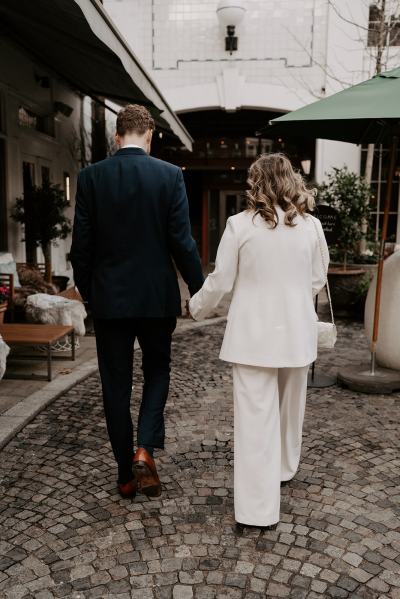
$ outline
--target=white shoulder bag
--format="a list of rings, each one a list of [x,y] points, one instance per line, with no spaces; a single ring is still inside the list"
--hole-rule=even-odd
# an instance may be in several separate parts
[[[331,322],[323,322],[318,320],[318,349],[333,349],[337,340],[337,329],[335,323],[330,291],[328,279],[326,274],[326,279],[325,284],[330,308]],[[320,235],[316,224],[313,217],[311,217],[316,233],[320,250],[322,264],[324,273],[327,273],[327,266],[325,263]]]

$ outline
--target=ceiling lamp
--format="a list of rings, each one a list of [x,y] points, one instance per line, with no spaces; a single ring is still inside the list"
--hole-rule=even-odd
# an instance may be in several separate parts
[[[238,39],[235,35],[235,27],[238,26],[245,16],[246,9],[244,0],[220,0],[217,7],[217,14],[219,22],[226,29],[227,35],[225,38],[225,50],[232,54],[233,51],[237,51],[238,47]]]

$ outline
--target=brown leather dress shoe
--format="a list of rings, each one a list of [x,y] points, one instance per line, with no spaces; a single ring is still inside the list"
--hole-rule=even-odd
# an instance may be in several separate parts
[[[120,482],[118,485],[118,490],[120,494],[123,498],[130,498],[134,499],[136,495],[138,482],[137,477],[126,483],[121,484]]]
[[[161,495],[161,483],[157,473],[157,471],[154,460],[150,454],[143,448],[139,447],[135,453],[133,460],[133,467],[138,479],[139,489],[142,493],[149,497],[157,497]]]

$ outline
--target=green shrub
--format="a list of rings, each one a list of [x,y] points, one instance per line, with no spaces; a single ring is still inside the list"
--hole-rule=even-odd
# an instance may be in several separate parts
[[[364,236],[362,229],[363,223],[368,222],[371,210],[370,201],[372,194],[371,188],[363,178],[345,168],[334,168],[328,174],[328,181],[319,187],[318,196],[319,202],[328,204],[338,212],[340,222],[337,241],[330,246],[331,260],[346,263],[350,261],[359,262],[375,262],[376,247],[371,238],[371,233],[367,233],[368,251],[362,255],[360,251],[360,243]]]

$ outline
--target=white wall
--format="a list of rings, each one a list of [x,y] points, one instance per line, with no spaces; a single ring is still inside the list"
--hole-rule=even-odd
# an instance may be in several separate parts
[[[326,178],[327,172],[333,168],[342,168],[345,166],[352,172],[359,174],[360,170],[361,147],[353,144],[328,140],[324,140],[318,139],[316,143],[316,161],[315,178],[317,183],[322,183]]]
[[[324,61],[320,68],[324,74],[324,84],[325,92],[322,97],[338,92],[369,77],[369,73],[364,62],[366,27],[368,27],[368,4],[362,0],[332,0],[328,7],[328,24],[326,34],[326,49]],[[339,168],[346,166],[352,171],[359,174],[361,152],[360,147],[353,144],[344,143],[327,140],[317,140],[315,173],[316,181],[320,184],[326,177],[326,173],[334,167]]]
[[[327,0],[246,0],[247,10],[244,20],[238,27],[239,49],[231,56],[225,50],[225,31],[220,28],[216,12],[218,0],[104,0],[104,6],[144,65],[148,68],[175,110],[184,110],[219,106],[230,109],[243,107],[292,109],[312,100],[315,94],[319,94],[323,83],[323,74],[318,65],[324,59],[327,10]]]
[[[369,77],[371,59],[366,60],[365,41],[368,22],[368,0],[246,0],[247,13],[238,28],[239,48],[231,57],[224,49],[225,32],[219,27],[216,11],[218,0],[103,0],[104,6],[135,52],[157,81],[175,111],[183,111],[218,107],[231,111],[244,107],[275,110],[284,112],[295,109]],[[360,148],[347,144],[319,141],[316,155],[317,178],[322,179],[329,168],[346,162],[352,170],[359,171]]]

